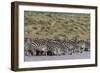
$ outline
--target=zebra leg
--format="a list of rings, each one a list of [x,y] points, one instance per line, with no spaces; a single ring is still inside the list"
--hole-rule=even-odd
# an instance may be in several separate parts
[[[68,55],[72,55],[72,49],[68,49]]]
[[[90,49],[86,48],[83,50],[88,52],[89,50]]]
[[[30,56],[30,51],[29,50],[25,50],[25,56]]]
[[[33,56],[33,51],[32,50],[28,50],[30,56]]]
[[[39,56],[39,52],[40,51],[36,50],[36,56]]]
[[[24,55],[27,56],[27,52],[28,51],[24,50]]]
[[[83,53],[83,48],[81,46],[80,51],[80,53]]]

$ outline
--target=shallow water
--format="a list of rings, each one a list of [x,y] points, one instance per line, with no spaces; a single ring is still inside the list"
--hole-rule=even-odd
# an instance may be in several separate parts
[[[90,57],[90,52],[85,52],[81,53],[75,53],[71,55],[65,54],[67,55],[55,56],[24,56],[24,61],[27,61],[25,62],[30,61],[45,61],[50,60],[48,61],[53,60],[64,60],[68,59],[66,60],[75,59],[89,59]]]

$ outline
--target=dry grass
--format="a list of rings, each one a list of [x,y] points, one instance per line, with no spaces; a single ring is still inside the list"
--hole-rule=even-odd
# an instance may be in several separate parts
[[[86,40],[84,39],[89,39],[90,37],[90,16],[89,14],[69,13],[62,13],[46,12],[39,12],[25,11],[24,16],[25,24],[24,31],[25,37],[38,38],[71,38],[77,36],[79,36],[79,39]]]

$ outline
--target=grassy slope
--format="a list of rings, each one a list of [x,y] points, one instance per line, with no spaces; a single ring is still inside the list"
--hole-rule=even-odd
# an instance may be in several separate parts
[[[79,36],[80,39],[89,39],[90,33],[90,15],[88,14],[84,14],[68,13],[61,13],[45,12],[39,12],[25,11],[24,16],[25,24],[24,31],[25,37],[38,38],[64,38],[68,37],[66,38],[71,38],[75,36]]]

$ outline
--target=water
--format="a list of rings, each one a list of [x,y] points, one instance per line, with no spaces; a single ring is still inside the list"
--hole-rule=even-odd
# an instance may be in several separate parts
[[[54,60],[65,60],[78,59],[89,59],[90,57],[90,52],[84,52],[82,53],[75,53],[71,55],[65,54],[67,55],[55,56],[25,56],[24,59],[25,62],[34,61],[45,61],[49,60],[47,61]]]

